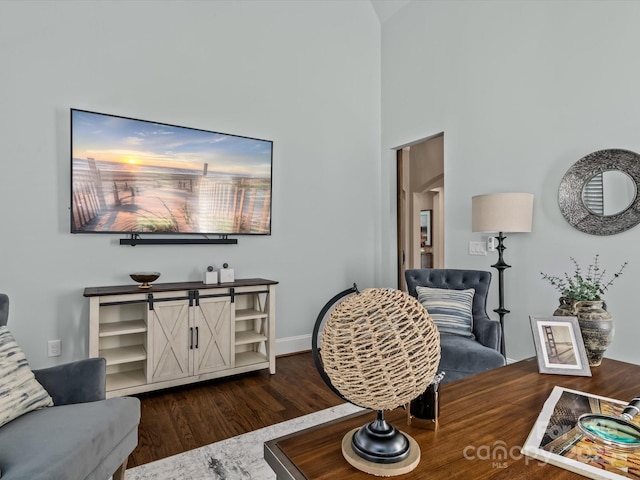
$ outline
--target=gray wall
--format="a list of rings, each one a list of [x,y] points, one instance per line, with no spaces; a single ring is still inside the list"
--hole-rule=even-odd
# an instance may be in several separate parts
[[[162,272],[161,281],[171,282],[201,280],[206,265],[228,262],[240,277],[263,277],[280,281],[277,304],[277,337],[281,339],[309,335],[318,311],[331,296],[355,282],[364,287],[375,285],[374,253],[379,242],[380,170],[380,24],[369,2],[212,1],[42,2],[0,1],[0,152],[0,219],[0,290],[11,295],[10,327],[35,368],[88,355],[88,301],[81,295],[86,286],[130,284],[130,272],[149,270]],[[72,107],[203,129],[274,140],[272,235],[268,237],[240,237],[238,246],[120,246],[118,235],[70,235],[69,230],[69,111]],[[46,341],[62,339],[62,358],[46,358]]]
[[[557,187],[564,172],[580,157],[601,148],[625,148],[640,152],[637,24],[640,17],[640,2],[505,2],[413,1],[380,27],[370,2],[358,0],[335,2],[309,1],[121,2],[0,2],[0,152],[0,218],[0,290],[11,295],[11,328],[35,367],[87,356],[88,314],[83,287],[131,283],[127,273],[140,270],[160,270],[162,281],[199,280],[206,264],[230,262],[239,277],[260,276],[280,280],[277,307],[277,338],[307,337],[318,310],[331,295],[355,281],[361,286],[395,286],[395,155],[391,149],[445,131],[446,263],[448,267],[489,269],[496,256],[469,257],[468,241],[482,238],[470,230],[471,195],[505,191],[527,191],[536,194],[533,233],[509,235],[506,259],[514,267],[506,271],[507,347],[510,358],[519,359],[533,354],[528,314],[550,315],[557,304],[557,293],[540,279],[540,270],[555,275],[571,269],[569,255],[586,265],[597,252],[611,273],[626,259],[632,263],[606,297],[618,329],[609,356],[638,363],[635,291],[640,255],[635,249],[640,228],[610,237],[587,236],[566,224],[557,207]],[[120,247],[116,236],[69,235],[69,111],[71,107],[274,140],[273,236],[264,238],[240,237],[238,246]],[[62,358],[46,359],[46,340],[62,338]],[[494,287],[491,308],[498,306]]]
[[[623,148],[640,152],[640,92],[638,88],[640,44],[636,38],[640,11],[639,2],[471,1],[413,1],[382,25],[382,177],[388,180],[383,185],[383,232],[395,228],[393,148],[444,130],[446,261],[447,267],[487,269],[497,260],[497,252],[484,257],[468,256],[468,242],[483,238],[471,231],[471,196],[478,194],[515,191],[535,193],[533,233],[507,235],[505,260],[514,267],[506,271],[506,306],[512,313],[506,317],[507,355],[518,360],[534,354],[528,315],[551,315],[558,303],[556,291],[540,278],[540,272],[559,274],[572,270],[571,255],[586,267],[597,252],[601,255],[602,266],[612,275],[626,259],[631,264],[605,297],[616,324],[616,337],[607,354],[614,358],[639,363],[640,355],[637,345],[640,331],[636,301],[640,255],[636,247],[640,238],[640,227],[614,236],[590,236],[572,228],[563,218],[557,204],[557,187],[566,170],[584,155],[604,148]],[[393,237],[382,238],[382,268],[391,280],[395,261]],[[489,308],[497,308],[496,274]]]

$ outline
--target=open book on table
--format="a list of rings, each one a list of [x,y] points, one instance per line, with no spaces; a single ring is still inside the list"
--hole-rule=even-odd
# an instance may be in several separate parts
[[[549,463],[593,479],[640,479],[640,450],[630,451],[623,451],[594,442],[583,435],[577,428],[578,417],[585,413],[600,413],[617,416],[621,414],[627,402],[599,396],[556,386],[548,398],[521,451],[526,455],[544,462]],[[640,416],[636,416],[632,422],[640,425]]]

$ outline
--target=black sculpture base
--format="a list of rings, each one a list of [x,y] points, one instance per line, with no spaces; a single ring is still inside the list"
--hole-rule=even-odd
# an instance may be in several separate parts
[[[409,456],[410,450],[410,443],[406,436],[401,432],[386,422],[382,411],[378,411],[376,420],[358,429],[353,435],[351,445],[355,453],[362,458],[370,462],[386,464],[400,462],[404,460]]]

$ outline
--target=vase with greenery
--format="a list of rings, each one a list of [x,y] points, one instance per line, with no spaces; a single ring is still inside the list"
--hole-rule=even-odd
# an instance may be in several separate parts
[[[593,262],[588,266],[586,275],[583,275],[583,270],[574,257],[569,257],[573,263],[575,268],[572,275],[565,272],[562,277],[549,275],[541,272],[542,278],[546,280],[560,292],[562,296],[577,301],[594,301],[601,300],[607,290],[613,283],[623,272],[628,262],[624,262],[620,269],[610,277],[606,277],[606,269],[601,269],[599,262],[599,255],[596,254]]]
[[[575,258],[569,257],[575,266],[573,274],[565,273],[561,276],[553,276],[541,272],[542,278],[546,280],[560,292],[560,306],[554,311],[553,316],[574,316],[578,319],[590,366],[599,366],[606,349],[613,339],[614,327],[610,313],[606,310],[606,304],[603,297],[606,292],[613,283],[623,272],[628,262],[624,262],[618,271],[608,278],[606,270],[601,268],[598,254],[596,254],[592,263],[588,266],[585,274]]]

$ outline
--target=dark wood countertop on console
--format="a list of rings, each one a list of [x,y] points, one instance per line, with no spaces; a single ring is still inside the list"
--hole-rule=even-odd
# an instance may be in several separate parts
[[[88,297],[114,295],[144,293],[163,292],[185,290],[201,290],[215,288],[232,288],[263,285],[271,285],[278,284],[278,281],[270,280],[259,278],[250,278],[246,279],[238,279],[233,282],[212,284],[206,284],[200,281],[188,282],[164,283],[153,283],[150,288],[141,289],[138,284],[115,286],[86,287],[83,296]]]

